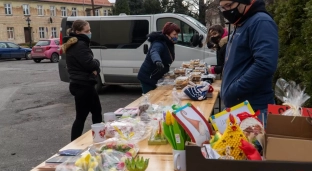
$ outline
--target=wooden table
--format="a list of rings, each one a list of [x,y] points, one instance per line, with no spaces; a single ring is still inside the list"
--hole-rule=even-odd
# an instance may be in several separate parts
[[[172,149],[169,144],[167,145],[148,145],[147,140],[149,139],[145,139],[138,143],[139,149],[140,147],[139,156],[150,158],[150,162],[147,171],[153,171],[157,170],[166,171],[174,170],[173,168],[173,164]],[[214,106],[216,102],[219,92],[219,88],[218,87],[221,83],[217,80],[213,85],[216,91],[213,92],[213,97],[203,101],[197,101],[183,100],[181,104],[185,104],[191,102],[194,106],[199,108],[203,113],[203,114],[207,120],[210,116],[211,112],[214,110]],[[149,92],[150,96],[150,101],[153,105],[162,102],[167,105],[171,105],[173,102],[171,95],[172,91],[172,87],[166,86],[168,87],[160,87],[153,91]],[[61,149],[61,150],[70,149],[85,149],[93,143],[92,137],[91,130],[90,130],[78,138]],[[127,107],[137,107],[140,103],[142,101],[142,97],[129,104]],[[40,169],[40,167],[45,166],[45,161],[30,171],[54,170],[54,168],[48,169]],[[53,157],[57,155],[51,156]]]

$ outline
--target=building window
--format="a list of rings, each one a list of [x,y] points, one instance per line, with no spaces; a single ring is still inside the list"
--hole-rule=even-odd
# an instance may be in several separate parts
[[[111,10],[108,10],[108,15],[112,15]]]
[[[41,5],[39,5],[37,6],[38,16],[43,16],[44,15],[43,12],[43,6]]]
[[[12,15],[12,8],[11,4],[4,4],[5,10],[5,14],[8,15]]]
[[[30,11],[29,6],[28,4],[24,4],[23,7],[23,14],[26,15],[30,15]]]
[[[104,16],[108,16],[108,10],[104,9]]]
[[[7,27],[8,40],[9,39],[14,39],[14,28],[12,27]]]
[[[72,10],[72,16],[77,16],[77,8],[73,7]]]
[[[39,27],[39,37],[41,38],[45,38],[45,31],[44,27]]]
[[[86,16],[91,16],[91,11],[89,10],[87,11],[86,12]]]
[[[52,37],[55,38],[57,37],[57,34],[56,27],[53,27],[51,28],[52,32]]]
[[[56,13],[55,6],[50,6],[50,16],[56,16]]]
[[[97,10],[99,9],[95,10],[95,16],[99,16],[100,14],[99,10]]]
[[[61,7],[61,9],[62,17],[66,17],[67,15],[67,11],[66,7]]]

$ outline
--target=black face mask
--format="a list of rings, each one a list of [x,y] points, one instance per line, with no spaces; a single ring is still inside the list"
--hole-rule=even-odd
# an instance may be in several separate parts
[[[218,37],[211,37],[210,39],[212,43],[217,44],[218,44],[221,38],[222,37],[216,36]]]
[[[210,42],[208,42],[207,45],[208,48],[211,49],[214,47],[214,44]]]
[[[239,20],[239,19],[244,15],[240,13],[238,9],[238,6],[241,4],[239,3],[235,8],[230,10],[224,11],[222,12],[224,17],[225,18],[232,24],[233,24]],[[245,7],[243,14],[245,12],[246,6]]]

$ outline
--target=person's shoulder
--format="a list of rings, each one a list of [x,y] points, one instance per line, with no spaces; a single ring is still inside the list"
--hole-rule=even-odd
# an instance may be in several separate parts
[[[274,21],[272,17],[271,18],[270,14],[263,12],[259,12],[255,14],[252,18],[254,22],[263,21]]]

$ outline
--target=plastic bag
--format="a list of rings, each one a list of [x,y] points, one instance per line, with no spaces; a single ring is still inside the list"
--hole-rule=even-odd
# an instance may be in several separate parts
[[[94,147],[90,147],[90,148],[81,154],[81,155],[74,157],[75,161],[74,163],[73,160],[64,162],[56,167],[56,171],[105,171],[105,169],[103,167],[103,162],[101,154],[97,153]]]
[[[103,160],[102,162],[102,166],[105,171],[115,170],[113,171],[124,171],[125,169],[125,161],[127,158],[131,158],[136,156],[139,150],[139,149],[135,144],[128,141],[126,141],[120,140],[116,138],[112,138],[103,142],[95,144],[93,146],[97,151],[97,153],[100,153]]]
[[[275,96],[283,102],[283,105],[286,105],[290,107],[291,108],[287,110],[281,115],[294,116],[301,116],[301,112],[300,109],[303,104],[311,97],[305,93],[304,94],[305,88],[306,87],[299,84],[297,84],[293,81],[289,81],[288,83],[285,79],[279,78],[276,83],[275,90]]]
[[[140,120],[140,118],[123,118],[116,121],[112,122],[106,124],[106,137],[109,138],[115,137],[122,140],[129,141],[136,143],[148,137],[148,135],[150,131],[149,126]]]

